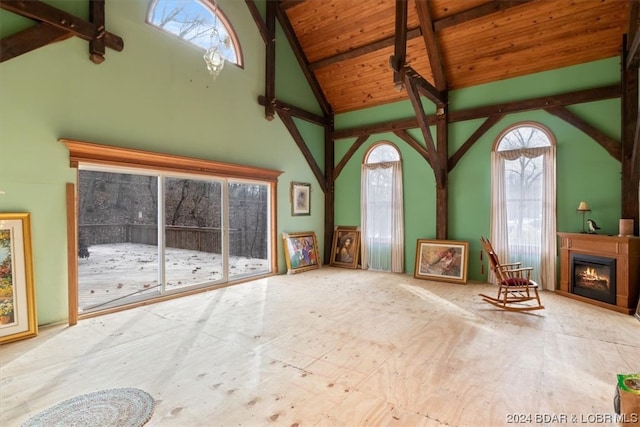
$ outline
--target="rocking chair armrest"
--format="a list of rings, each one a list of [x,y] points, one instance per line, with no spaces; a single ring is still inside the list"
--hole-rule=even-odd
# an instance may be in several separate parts
[[[510,278],[517,278],[522,279],[527,278],[525,279],[530,279],[531,273],[533,269],[533,267],[522,267],[524,268],[511,269],[507,269],[503,270],[504,275]]]
[[[530,271],[534,270],[533,269],[533,267],[522,267],[520,268],[515,268],[506,270],[504,271],[513,272]]]
[[[521,262],[514,262],[510,263],[501,263],[500,265],[504,267],[511,266],[518,266],[522,264]]]

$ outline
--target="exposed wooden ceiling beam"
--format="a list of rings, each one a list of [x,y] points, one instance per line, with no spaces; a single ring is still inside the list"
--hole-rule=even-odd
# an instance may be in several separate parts
[[[620,97],[622,92],[619,84],[608,86],[549,96],[540,97],[522,101],[514,101],[509,103],[497,104],[452,112],[448,114],[449,123],[485,118],[495,114],[508,114],[574,104],[592,102]],[[416,117],[412,117],[378,124],[340,130],[334,132],[334,140],[342,139],[387,132],[392,132],[403,129],[410,129],[419,127]],[[435,124],[435,115],[430,115],[428,119],[430,125]]]
[[[254,0],[244,0],[247,6],[262,37],[264,42],[266,43],[268,39],[267,38],[267,33],[266,24],[263,19],[256,5]]]
[[[435,31],[439,31],[445,28],[467,22],[517,6],[520,6],[533,0],[493,0],[492,2],[483,4],[481,5],[453,15],[442,18],[433,22]]]
[[[621,161],[622,157],[622,148],[620,143],[616,140],[606,135],[602,132],[595,128],[584,120],[562,106],[558,106],[554,107],[543,109],[550,114],[560,118],[566,122],[569,123],[589,136],[597,142],[616,160]]]
[[[496,114],[488,117],[462,145],[448,160],[448,170],[451,171],[466,153],[480,138],[483,135],[506,115],[502,114]]]
[[[273,100],[275,101],[271,101],[272,104],[277,111],[282,111],[295,117],[320,126],[329,126],[329,120],[322,116],[317,115],[307,111],[300,108],[278,100]],[[258,96],[258,103],[263,106],[264,106],[269,102],[265,96]]]
[[[368,135],[364,135],[357,138],[355,142],[351,145],[349,149],[342,158],[337,165],[334,170],[333,179],[335,181],[347,163],[350,159],[361,146],[366,142],[369,137]]]
[[[323,173],[316,161],[311,151],[308,147],[293,120],[290,113],[280,110],[279,112],[279,116],[305,158],[310,168],[314,174],[320,186],[325,194],[328,190],[328,186]]]
[[[408,16],[408,0],[396,0],[395,15],[395,21],[394,54],[391,56],[390,61],[391,68],[394,70],[393,75],[393,83],[397,90],[401,90],[403,87],[403,82],[402,69],[405,65],[406,59],[407,28]]]
[[[4,37],[0,41],[0,62],[3,62],[52,43],[68,39],[73,36],[71,33],[46,23],[41,23],[9,36]]]
[[[281,0],[280,3],[280,7],[284,10],[288,9],[297,5],[298,4],[302,3],[307,0]]]
[[[640,115],[636,123],[634,137],[634,144],[632,154],[632,179],[640,180]]]
[[[414,80],[417,89],[421,95],[425,96],[432,101],[435,105],[446,104],[446,93],[440,91],[432,85],[425,79],[415,70],[409,66],[404,66],[405,73]]]
[[[444,91],[448,88],[445,74],[439,45],[434,28],[431,14],[427,0],[415,0],[415,3],[425,46],[434,80],[434,84],[438,91]]]
[[[419,82],[409,73],[404,73],[404,81],[405,87],[415,113],[418,126],[422,133],[425,144],[426,151],[428,155],[427,160],[433,169],[436,181],[436,185],[440,187],[443,182],[443,177],[442,170],[445,165],[441,165],[439,160],[434,141],[429,128],[429,121],[422,105],[418,88]]]
[[[394,45],[395,43],[395,37],[388,37],[362,46],[324,59],[319,60],[309,64],[309,68],[313,71],[326,66],[332,65],[339,62],[359,57]],[[407,40],[413,39],[421,36],[421,30],[417,28],[407,30]]]
[[[97,64],[104,62],[104,57],[106,49],[105,38],[105,0],[91,0],[89,3],[89,10],[90,20],[96,27],[96,33],[89,43],[90,59],[93,62]]]
[[[309,67],[309,63],[292,26],[287,15],[281,7],[277,7],[276,10],[276,16],[284,33],[307,80],[324,115],[327,116],[333,115],[333,111],[320,85],[315,76]]]
[[[414,138],[408,134],[406,130],[399,130],[394,132],[394,134],[404,141],[426,160],[429,165],[433,168],[432,162],[427,148]]]
[[[96,24],[81,19],[38,0],[23,1],[19,0],[2,0],[0,3],[0,8],[37,21],[47,23],[55,27],[66,31],[87,41],[91,41],[101,34]],[[124,42],[120,37],[104,30],[105,46],[117,51],[122,51],[124,47]]]
[[[629,68],[639,59],[640,39],[640,33],[639,29],[640,25],[640,4],[636,1],[631,2],[631,7],[629,17],[628,37],[632,40],[627,56],[626,67]]]
[[[626,67],[628,71],[633,72],[634,68],[637,72],[640,56],[640,3],[636,1],[632,1],[629,19],[629,27],[628,31],[629,37],[632,41],[626,56]],[[633,146],[631,160],[631,180],[636,180],[640,179],[640,115],[636,115],[636,120],[633,141]],[[638,227],[635,228],[637,232]]]
[[[630,67],[622,67],[621,72],[622,91],[621,102],[621,139],[620,143],[621,155],[621,217],[634,219],[634,234],[638,235],[640,219],[639,209],[640,205],[640,174],[638,154],[638,136],[636,132],[637,123],[639,116],[639,103],[638,98],[640,90],[639,65],[637,61],[632,61]],[[629,52],[627,34],[623,35],[621,62],[627,65],[627,56]]]
[[[275,109],[272,104],[276,98],[275,92],[276,66],[276,14],[277,4],[273,1],[267,2],[266,9],[266,37],[265,70],[265,95],[267,102],[265,105],[265,116],[268,121],[275,119]]]

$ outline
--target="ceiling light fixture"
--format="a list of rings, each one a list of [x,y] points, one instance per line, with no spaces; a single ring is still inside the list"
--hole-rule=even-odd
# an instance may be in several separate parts
[[[209,47],[205,52],[203,58],[206,64],[209,73],[213,78],[214,81],[221,72],[224,66],[225,60],[222,54],[223,49],[228,46],[230,42],[230,37],[225,33],[223,37],[219,30],[220,23],[218,19],[217,10],[218,7],[217,0],[213,0],[213,11],[214,21],[211,29],[210,38],[210,43]]]

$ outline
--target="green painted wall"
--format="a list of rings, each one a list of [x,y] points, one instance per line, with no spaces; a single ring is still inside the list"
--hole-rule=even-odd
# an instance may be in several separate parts
[[[264,43],[244,2],[233,0],[218,0],[238,34],[245,60],[244,69],[227,65],[216,82],[212,82],[202,62],[202,52],[144,23],[149,0],[107,2],[106,14],[107,30],[125,39],[124,52],[107,51],[105,63],[97,65],[88,60],[88,43],[76,38],[42,48],[0,64],[0,191],[0,212],[31,212],[38,320],[40,325],[66,320],[67,300],[65,183],[75,181],[75,170],[69,167],[67,150],[57,139],[63,137],[111,145],[282,170],[277,193],[277,233],[310,230],[323,237],[323,193],[299,149],[279,119],[268,122],[256,99],[265,92]],[[620,207],[620,165],[589,137],[543,111],[508,116],[477,142],[450,174],[449,238],[470,241],[469,279],[481,281],[478,236],[488,234],[490,182],[489,155],[495,136],[507,125],[522,120],[536,120],[548,126],[558,139],[558,230],[579,232],[582,218],[574,211],[581,199],[589,202],[593,209],[592,216],[608,234],[616,233]],[[396,143],[403,157],[405,190],[406,272],[413,273],[416,239],[435,237],[435,191],[433,173],[422,158],[392,133],[373,136],[353,157],[335,182],[336,225],[359,225],[360,164],[367,148],[381,138]],[[619,81],[618,59],[472,88],[451,93],[451,110],[460,109],[610,84]],[[319,114],[319,109],[282,32],[278,28],[276,91],[278,99]],[[336,130],[414,115],[408,101],[336,116]],[[587,119],[613,138],[619,138],[619,101],[613,100],[571,107],[572,111]],[[312,183],[311,216],[291,217],[288,188],[293,180]],[[321,128],[302,121],[295,121],[321,169],[324,165],[323,134]],[[456,123],[450,127],[451,147],[458,147],[482,121]],[[0,10],[0,37],[10,34],[32,23]],[[57,7],[86,18],[87,0],[49,2]],[[336,141],[336,164],[349,148],[349,140]],[[279,272],[285,271],[281,244],[278,248]],[[421,134],[416,128],[411,134],[421,141]],[[257,6],[264,12],[263,0]]]
[[[267,121],[257,99],[264,94],[265,70],[265,45],[245,3],[240,1],[220,0],[219,4],[238,34],[245,60],[244,70],[228,64],[214,83],[206,71],[201,51],[145,24],[148,0],[106,2],[106,29],[123,38],[126,46],[122,52],[107,50],[105,62],[97,66],[88,59],[88,42],[75,38],[42,48],[0,64],[0,189],[7,194],[0,196],[0,212],[31,212],[38,323],[43,325],[67,319],[67,295],[65,183],[75,181],[75,170],[69,167],[68,152],[58,138],[69,138],[104,144],[255,166],[285,171],[279,178],[277,197],[277,233],[312,230],[322,237],[324,228],[323,194],[314,175],[280,120]],[[278,44],[279,61],[278,96],[313,110],[313,97],[285,41]],[[289,190],[292,181],[310,182],[312,186],[312,216],[291,217]],[[32,23],[8,12],[0,11],[0,36],[10,34]],[[309,140],[313,152],[322,157],[323,133],[302,122],[301,133]],[[50,3],[86,19],[88,4],[86,0]],[[286,271],[281,245],[278,245],[279,272]]]
[[[557,226],[559,231],[578,232],[582,230],[582,216],[575,210],[581,200],[588,201],[593,211],[589,214],[602,228],[602,234],[617,234],[620,214],[620,163],[614,159],[593,139],[557,118],[541,110],[507,115],[476,143],[449,174],[449,239],[469,241],[470,245],[468,275],[470,280],[486,280],[487,269],[481,270],[479,236],[489,236],[490,200],[490,155],[493,144],[499,133],[508,126],[521,121],[535,121],[543,124],[551,130],[557,141]],[[359,224],[360,166],[367,149],[379,140],[387,140],[399,146],[403,159],[405,210],[405,270],[412,275],[414,269],[416,242],[418,238],[435,239],[435,182],[432,171],[426,162],[402,140],[392,134],[372,135],[351,159],[338,178],[336,185],[335,224],[354,225]],[[514,101],[614,84],[619,81],[619,60],[615,58],[580,66],[572,67],[451,92],[450,97],[450,111]],[[616,99],[572,106],[567,108],[613,138],[620,140],[620,101]],[[344,129],[382,121],[411,117],[413,113],[408,101],[361,111],[342,114],[336,117],[336,129]],[[452,123],[449,128],[450,156],[476,130],[483,120]],[[336,142],[336,165],[340,160],[352,141],[344,139]],[[409,133],[417,140],[424,141],[418,128]],[[435,110],[432,104],[426,111],[431,113]]]

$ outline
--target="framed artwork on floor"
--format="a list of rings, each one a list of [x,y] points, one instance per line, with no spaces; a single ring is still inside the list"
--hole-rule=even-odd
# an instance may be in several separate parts
[[[0,343],[5,343],[37,335],[37,328],[31,247],[30,218],[30,213],[0,213]]]
[[[291,182],[291,192],[292,216],[299,216],[310,215],[310,190],[311,186],[309,183]]]
[[[417,243],[414,276],[416,278],[463,283],[467,283],[468,247],[468,242],[463,241],[418,239]]]
[[[288,274],[293,274],[319,268],[320,266],[318,247],[315,232],[298,232],[296,233],[283,233],[284,251]]]
[[[331,255],[330,265],[333,266],[356,269],[357,268],[360,248],[360,231],[355,227],[345,227],[337,226],[334,232]]]

